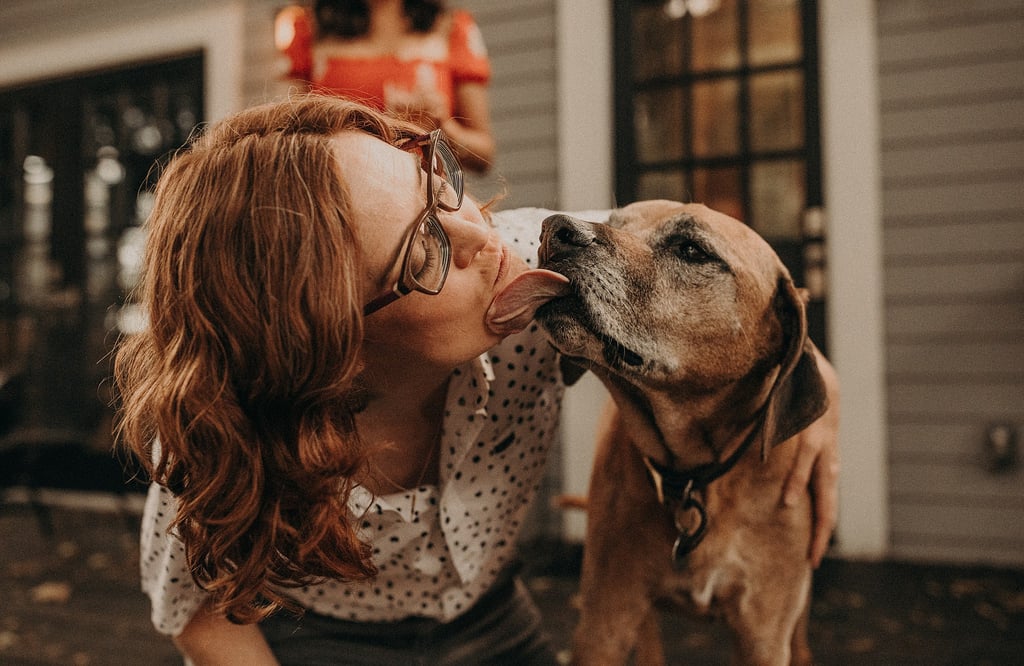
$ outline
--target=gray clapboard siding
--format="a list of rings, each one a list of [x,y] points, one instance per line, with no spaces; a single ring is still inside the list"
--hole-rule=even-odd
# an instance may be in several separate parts
[[[1013,380],[1017,369],[1024,366],[1024,342],[1017,336],[1012,340],[986,340],[984,345],[980,345],[974,340],[948,341],[943,339],[923,345],[916,339],[901,343],[891,342],[888,347],[889,357],[889,372],[894,376],[944,377],[955,380],[964,377],[981,376]],[[936,366],[935,358],[945,359],[941,365]]]
[[[1020,222],[1014,219],[999,219],[999,215],[987,215],[974,218],[960,218],[953,220],[931,220],[930,224],[917,226],[908,225],[891,227],[885,231],[886,255],[891,262],[925,256],[946,260],[960,256],[984,253],[1024,253],[1024,234],[1020,234]]]
[[[989,99],[1001,99],[1024,86],[1024,71],[1019,64],[1024,52],[1017,51],[1009,54],[1000,53],[998,61],[987,63],[946,65],[928,69],[902,69],[898,71],[890,71],[883,67],[880,82],[883,110],[906,108],[911,105],[918,104],[934,106],[950,102],[960,102],[974,98]]]
[[[887,331],[889,341],[916,337],[956,339],[965,337],[974,342],[993,335],[1004,335],[1024,340],[1024,310],[1018,299],[1007,298],[1000,300],[994,299],[986,302],[975,299],[967,303],[961,300],[931,303],[916,301],[897,304],[889,303],[887,309]]]
[[[490,93],[493,128],[498,150],[492,173],[485,177],[471,179],[468,185],[484,199],[497,192],[506,194],[501,207],[535,206],[557,208],[557,150],[556,43],[553,0],[531,0],[513,3],[490,0],[468,0],[458,4],[473,13],[482,31],[491,60],[493,72]]]
[[[900,533],[906,525],[906,531],[920,536],[932,535],[936,537],[952,539],[985,539],[994,541],[1011,540],[1009,535],[1001,528],[1012,519],[1015,512],[1022,510],[1020,505],[978,501],[952,500],[945,504],[935,497],[930,503],[908,503],[893,510],[893,530]]]
[[[885,280],[890,464],[890,521],[892,553],[898,557],[924,560],[1024,564],[1024,474],[1019,469],[995,476],[985,468],[982,444],[987,423],[1011,422],[1024,434],[1024,43],[1024,1],[990,0],[968,3],[951,0],[878,0]]]
[[[51,37],[62,35],[73,36],[77,33],[106,29],[111,25],[122,25],[137,21],[144,21],[162,13],[166,13],[167,3],[156,0],[140,0],[136,3],[125,0],[102,0],[91,2],[68,2],[64,0],[4,0],[0,5],[0,39],[9,46],[22,42],[28,43],[42,36]],[[206,5],[200,0],[183,0],[175,5],[175,11],[188,11]]]
[[[966,100],[960,104],[953,104],[934,109],[916,108],[887,111],[882,132],[883,147],[888,150],[905,146],[909,147],[926,146],[938,142],[953,141],[959,143],[972,138],[1005,139],[1019,139],[1024,131],[1024,100],[1018,95],[1005,99],[989,100]]]
[[[952,22],[957,23],[998,22],[1024,15],[1024,3],[1019,0],[974,0],[967,2],[960,0],[880,0],[877,4],[877,13],[879,24],[887,35],[912,34],[926,28],[941,29]]]
[[[905,420],[915,422],[925,419],[935,419],[940,422],[975,422],[981,425],[989,421],[1005,420],[1019,417],[1024,410],[1024,381],[989,381],[985,377],[969,380],[950,381],[942,377],[909,377],[904,380],[897,376],[890,378],[889,391],[889,416],[895,424]],[[893,488],[894,493],[900,490],[898,477]],[[1021,523],[1015,525],[1015,531],[1020,534]],[[942,363],[943,358],[935,357],[936,364]],[[976,444],[981,451],[981,438]],[[1020,486],[1020,477],[1018,473],[1017,479]]]
[[[1016,16],[1010,13],[1006,19],[971,21],[960,18],[936,26],[923,33],[917,30],[905,30],[900,39],[886,42],[879,52],[880,60],[887,63],[899,62],[903,66],[920,61],[941,61],[953,58],[989,58],[993,52],[1021,50],[1020,34],[1024,34],[1024,15]],[[956,44],[956,53],[951,53],[947,44]]]
[[[1008,174],[1010,178],[1024,176],[1024,130],[1018,137],[1012,138],[1007,136],[985,139],[975,136],[959,140],[912,147],[893,148],[886,151],[881,165],[887,182],[896,186],[948,182],[953,177],[961,179],[965,176],[985,179],[988,174]]]
[[[273,36],[273,23],[276,10],[285,4],[271,0],[248,0],[245,6],[245,26],[243,99],[246,106],[253,105],[280,99],[286,96],[292,84],[281,76],[285,67],[283,58],[279,57],[274,47]]]
[[[965,423],[913,422],[906,420],[891,427],[892,440],[890,450],[890,458],[893,465],[903,462],[910,462],[929,465],[944,464],[958,471],[980,467],[984,457],[976,442],[983,436],[984,426]]]
[[[1008,254],[976,255],[955,263],[930,263],[919,265],[904,261],[886,267],[886,298],[908,300],[919,298],[924,300],[954,296],[973,298],[980,296],[1011,296],[1019,293],[1024,283],[1024,262],[1017,253]]]
[[[892,464],[891,473],[901,478],[904,490],[909,498],[930,497],[937,503],[977,505],[992,507],[1011,507],[1024,510],[1017,482],[1011,475],[990,475],[980,466],[967,466],[943,464],[939,462],[921,461],[905,462],[897,461]]]
[[[993,172],[994,178],[978,182],[968,180],[962,183],[952,182],[942,182],[931,185],[900,187],[884,187],[883,192],[883,209],[886,219],[896,221],[902,218],[910,219],[954,214],[964,217],[1020,210],[1024,181],[1021,174],[1014,172]]]

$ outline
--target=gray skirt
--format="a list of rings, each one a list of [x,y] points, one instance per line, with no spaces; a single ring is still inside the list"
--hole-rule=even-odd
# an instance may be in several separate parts
[[[480,666],[485,665],[552,666],[558,663],[553,647],[542,629],[541,617],[525,586],[518,577],[508,576],[503,578],[463,615],[447,623],[424,618],[411,618],[395,622],[352,622],[308,612],[299,617],[282,611],[259,624],[275,655],[283,666],[294,665],[311,666],[348,664],[374,666],[416,665],[431,666]]]

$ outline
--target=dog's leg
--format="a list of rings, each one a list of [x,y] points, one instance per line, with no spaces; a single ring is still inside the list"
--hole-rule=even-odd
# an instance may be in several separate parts
[[[808,627],[810,604],[808,600],[794,630],[791,642],[791,662],[792,666],[811,666],[814,662],[812,654],[809,645],[807,632]]]
[[[809,567],[801,571],[772,571],[776,586],[779,580],[793,582],[782,584],[793,592],[782,594],[764,588],[773,584],[773,579],[763,580],[749,588],[735,604],[730,604],[734,611],[727,613],[726,619],[733,633],[735,643],[734,662],[739,664],[765,666],[788,666],[792,664],[811,664],[812,660],[806,637],[806,629],[811,577]],[[798,647],[799,652],[792,649]]]
[[[574,635],[573,650],[575,663],[584,666],[625,664],[641,633],[641,626],[649,616],[656,625],[657,618],[652,606],[654,585],[667,573],[656,562],[670,563],[668,554],[671,544],[670,526],[650,518],[662,512],[638,455],[626,436],[621,424],[615,419],[599,441],[588,501],[588,524],[581,581],[581,618]]]

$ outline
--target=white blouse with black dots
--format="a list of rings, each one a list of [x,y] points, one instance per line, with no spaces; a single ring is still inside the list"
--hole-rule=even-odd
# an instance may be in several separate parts
[[[513,558],[517,534],[541,480],[546,455],[556,435],[563,388],[557,365],[557,355],[534,324],[528,330],[510,337],[484,355],[456,370],[449,385],[442,437],[439,485],[378,497],[359,487],[350,494],[350,511],[360,518],[361,532],[373,546],[373,559],[380,572],[373,580],[357,583],[328,582],[286,592],[308,610],[346,620],[391,621],[417,616],[448,621],[460,615],[485,593]],[[196,586],[185,564],[183,545],[167,528],[176,511],[174,496],[164,487],[151,485],[141,527],[141,585],[152,601],[152,620],[158,631],[173,635],[181,632],[206,595]],[[495,214],[494,221],[506,242],[532,265],[535,260],[541,222],[551,211],[539,209],[518,209]]]

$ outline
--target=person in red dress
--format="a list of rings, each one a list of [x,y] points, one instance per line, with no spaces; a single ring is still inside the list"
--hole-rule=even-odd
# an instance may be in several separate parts
[[[463,166],[484,173],[494,160],[495,144],[491,130],[488,85],[492,71],[482,35],[470,12],[447,8],[440,0],[315,0],[311,8],[294,4],[278,13],[275,29],[276,47],[288,59],[288,76],[306,83],[314,91],[352,98],[375,108],[389,111],[424,126],[442,129],[453,145]]]

